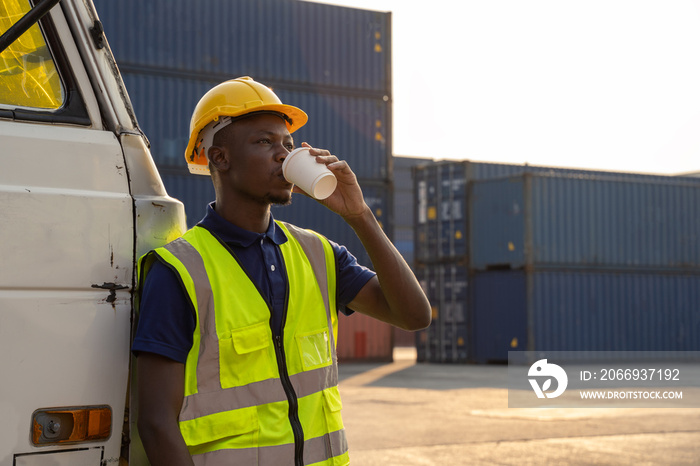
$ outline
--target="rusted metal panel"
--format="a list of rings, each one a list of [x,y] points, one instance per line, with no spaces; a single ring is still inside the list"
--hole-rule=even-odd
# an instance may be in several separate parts
[[[392,361],[394,344],[393,327],[388,324],[358,313],[348,316],[340,315],[337,348],[337,353],[340,361]]]

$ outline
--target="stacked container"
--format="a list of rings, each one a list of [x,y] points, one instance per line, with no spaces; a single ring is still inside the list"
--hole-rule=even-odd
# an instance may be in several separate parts
[[[416,344],[419,361],[464,363],[471,359],[469,328],[468,290],[469,260],[468,256],[469,234],[468,188],[472,181],[522,173],[528,170],[548,172],[550,168],[465,161],[455,162],[435,162],[413,167],[414,221],[414,264],[416,275],[423,287],[431,304],[433,321],[430,327],[416,334]]]
[[[414,169],[416,270],[433,308],[433,325],[417,335],[418,360],[434,362],[505,362],[508,350],[700,349],[697,333],[700,329],[698,291],[700,268],[700,179],[461,161],[430,164]],[[459,299],[468,330],[462,331],[462,314],[452,311]]]
[[[151,150],[169,194],[181,200],[185,206],[188,224],[192,227],[203,217],[207,203],[215,199],[210,178],[188,174],[183,154],[189,137],[190,117],[197,102],[212,86],[229,79],[247,75],[271,87],[283,102],[300,107],[309,115],[309,122],[293,135],[297,146],[306,141],[315,147],[326,148],[348,162],[360,180],[366,199],[391,238],[392,232],[391,162],[391,14],[301,1],[280,0],[196,1],[181,0],[123,1],[94,0],[141,126],[151,143]],[[371,266],[368,256],[353,231],[337,216],[315,202],[296,194],[291,206],[273,209],[274,217],[315,230],[344,245],[364,264]],[[391,359],[391,347],[368,341],[366,345],[345,345],[339,340],[339,358]],[[343,319],[346,326],[359,325],[357,331],[388,342],[392,341],[389,326],[368,319]],[[369,349],[389,347],[380,354]]]
[[[394,231],[393,243],[409,265],[413,268],[415,259],[414,254],[414,202],[412,174],[413,167],[432,162],[432,159],[393,156],[393,191],[394,205],[393,209],[394,217]],[[394,327],[394,334],[395,346],[410,347],[415,347],[415,333]]]
[[[394,226],[394,245],[408,263],[413,266],[415,259],[414,246],[415,221],[413,173],[414,167],[421,166],[432,163],[432,159],[412,157],[403,157],[393,156],[393,164]]]
[[[473,358],[478,362],[507,360],[507,350],[520,349],[532,351],[696,351],[700,349],[700,186],[697,180],[666,177],[617,178],[608,176],[586,176],[528,174],[511,178],[473,182],[470,198],[470,268],[472,272],[472,290]]]
[[[460,261],[447,261],[442,263],[423,263],[416,266],[416,275],[424,289],[431,305],[433,321],[427,329],[417,332],[416,343],[418,362],[467,362],[470,355],[468,349],[469,338],[468,331],[468,270],[466,264]]]

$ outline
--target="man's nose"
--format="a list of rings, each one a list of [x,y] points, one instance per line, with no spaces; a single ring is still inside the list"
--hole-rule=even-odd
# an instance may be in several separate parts
[[[280,163],[284,161],[291,151],[286,147],[282,144],[280,144],[276,149],[275,156],[277,161],[281,162]]]

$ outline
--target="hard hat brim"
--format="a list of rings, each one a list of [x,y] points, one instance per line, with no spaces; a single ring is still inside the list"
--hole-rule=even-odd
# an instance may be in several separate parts
[[[218,122],[221,117],[241,118],[248,114],[253,114],[259,112],[274,112],[284,116],[286,126],[289,132],[293,133],[304,125],[308,120],[307,114],[302,110],[294,106],[283,104],[271,88],[257,82],[248,76],[244,76],[221,83],[208,91],[200,100],[195,107],[190,124],[190,137],[185,153],[185,157],[189,166],[208,166],[205,150],[198,141],[203,129],[213,122]]]
[[[252,115],[264,111],[280,113],[287,117],[284,119],[286,127],[291,134],[306,124],[308,120],[308,115],[302,110],[293,106],[282,104],[273,104],[269,105],[264,105],[255,107],[241,111],[231,112],[225,112],[225,108],[217,108],[216,111],[204,116],[197,124],[196,135],[210,122],[222,116],[229,116],[233,118],[240,117],[250,114]],[[197,137],[191,137],[185,152],[188,165],[203,165],[196,163],[190,162],[190,156],[193,152]],[[201,173],[201,170],[197,170],[196,173]]]

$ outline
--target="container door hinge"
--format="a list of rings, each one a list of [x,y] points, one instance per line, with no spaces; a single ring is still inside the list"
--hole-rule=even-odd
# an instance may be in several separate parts
[[[89,30],[95,46],[98,50],[104,48],[105,44],[105,39],[103,26],[99,20],[96,20],[93,25]]]
[[[116,299],[116,291],[119,290],[128,289],[129,287],[125,285],[120,285],[110,282],[105,282],[101,285],[93,284],[90,286],[93,288],[105,289],[110,291],[110,293],[106,300],[109,303],[113,303]]]

